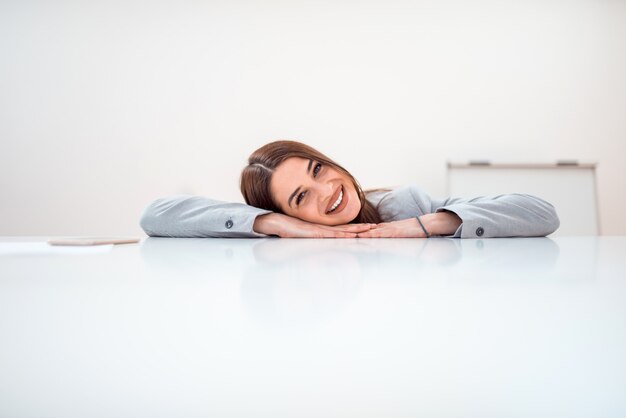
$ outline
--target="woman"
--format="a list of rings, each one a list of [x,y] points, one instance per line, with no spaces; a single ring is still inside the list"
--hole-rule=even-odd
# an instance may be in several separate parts
[[[145,209],[139,224],[149,236],[190,237],[262,237],[269,236],[315,238],[360,238],[387,237],[420,238],[438,236],[473,238],[528,236],[545,236],[555,231],[559,225],[559,219],[552,205],[538,197],[522,194],[508,194],[491,197],[433,199],[417,186],[364,191],[348,171],[320,152],[304,144],[293,141],[276,141],[265,145],[252,153],[242,173],[240,185],[246,204],[224,202],[200,196],[179,195],[156,200]]]

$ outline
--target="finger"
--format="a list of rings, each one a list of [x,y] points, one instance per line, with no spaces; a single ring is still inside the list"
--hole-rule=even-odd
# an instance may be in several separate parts
[[[338,232],[333,232],[332,234],[327,236],[327,237],[332,238],[357,238],[357,233],[346,232],[336,231]]]
[[[379,231],[373,230],[369,230],[371,231],[361,232],[357,234],[358,238],[377,238],[381,237],[381,235]]]
[[[348,224],[333,225],[330,227],[344,227],[348,228],[353,227],[363,227],[370,226],[372,227],[378,225],[375,223],[350,223]]]
[[[344,225],[332,226],[327,227],[333,230],[348,232],[354,232],[356,233],[370,230],[371,229],[376,228],[376,224],[348,224]]]
[[[309,236],[315,238],[356,238],[357,233],[352,232],[336,230],[330,229],[320,228]]]

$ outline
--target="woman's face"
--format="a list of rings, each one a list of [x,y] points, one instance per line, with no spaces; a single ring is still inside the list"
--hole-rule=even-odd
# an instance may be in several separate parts
[[[281,163],[275,170],[272,176],[270,187],[273,198],[285,214],[310,222],[327,225],[337,225],[346,224],[355,219],[361,209],[361,204],[355,187],[348,176],[328,165],[323,164],[315,160],[297,157],[290,157]]]

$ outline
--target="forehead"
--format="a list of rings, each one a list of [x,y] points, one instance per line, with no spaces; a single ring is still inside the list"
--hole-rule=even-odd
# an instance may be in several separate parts
[[[290,157],[278,165],[274,171],[270,185],[271,191],[277,201],[282,205],[297,188],[302,185],[307,176],[307,171],[310,159],[298,157]]]
[[[272,192],[279,196],[286,193],[288,197],[297,187],[301,185],[302,179],[307,177],[307,171],[310,161],[309,159],[298,157],[290,157],[277,166],[272,176],[271,184]]]

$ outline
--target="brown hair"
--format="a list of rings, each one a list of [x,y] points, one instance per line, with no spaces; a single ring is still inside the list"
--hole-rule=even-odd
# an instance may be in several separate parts
[[[274,201],[270,191],[270,183],[273,172],[285,159],[292,157],[298,157],[315,160],[332,167],[348,176],[351,180],[357,192],[361,205],[361,210],[355,219],[350,223],[380,223],[381,219],[377,210],[365,197],[365,193],[355,178],[344,168],[317,150],[305,144],[299,142],[286,140],[280,140],[266,144],[252,153],[248,159],[248,164],[241,173],[240,188],[245,201],[249,205],[279,213],[283,213],[278,204]]]

